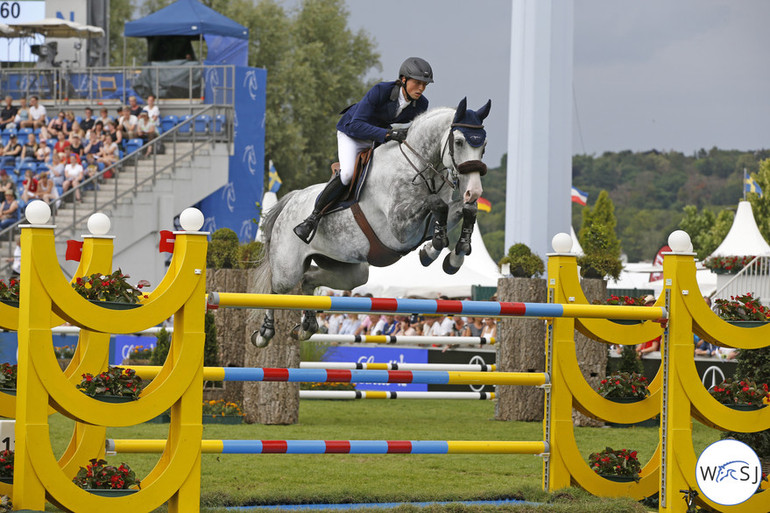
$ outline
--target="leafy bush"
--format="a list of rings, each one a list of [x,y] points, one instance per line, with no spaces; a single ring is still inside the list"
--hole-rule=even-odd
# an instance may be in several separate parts
[[[602,189],[593,208],[584,208],[582,224],[579,233],[579,240],[585,254],[578,258],[577,262],[580,267],[581,276],[588,278],[602,278],[609,276],[617,279],[622,269],[622,263],[620,259],[620,243],[615,233],[615,229],[617,222],[614,212],[614,205],[607,192]]]
[[[752,381],[738,380],[728,378],[721,383],[712,387],[709,391],[712,396],[718,401],[724,404],[759,405],[763,404],[764,399],[770,395],[767,383],[757,384]]]
[[[598,393],[607,399],[620,399],[627,398],[644,399],[649,395],[647,378],[638,373],[617,372],[608,376],[600,381],[600,385],[598,389]]]
[[[121,303],[137,304],[142,299],[148,297],[140,289],[150,285],[149,281],[143,280],[139,281],[136,287],[133,286],[125,280],[131,276],[124,275],[119,269],[109,275],[104,275],[100,273],[95,273],[89,276],[77,277],[72,286],[82,297],[90,300],[107,301]]]
[[[232,230],[228,228],[221,228],[211,233],[211,240],[208,245],[207,258],[207,267],[221,269],[238,268],[238,254],[240,243],[237,234]]]
[[[107,461],[94,458],[90,462],[86,467],[80,467],[73,481],[77,486],[87,489],[127,489],[135,486],[140,488],[140,480],[136,479],[135,473],[126,463],[121,463],[119,467],[115,467],[107,464]]]
[[[205,342],[204,349],[204,366],[218,366],[219,362],[218,355],[217,331],[215,321],[215,317],[212,311],[207,310],[204,319]]]
[[[76,386],[81,391],[92,397],[97,396],[112,396],[129,397],[137,400],[143,385],[142,378],[138,377],[133,369],[127,368],[114,367],[110,366],[107,371],[101,373],[95,376],[89,373],[83,374],[81,383]]]
[[[739,296],[731,296],[730,300],[724,299],[717,299],[714,301],[715,305],[715,309],[720,318],[727,320],[742,321],[766,321],[770,320],[770,310],[761,304],[759,298],[754,298],[751,293]]]
[[[543,260],[537,255],[532,253],[531,249],[526,244],[520,243],[516,243],[509,248],[508,254],[499,261],[499,265],[510,264],[510,271],[513,276],[526,278],[539,277],[545,270]]]
[[[170,348],[171,335],[164,327],[156,334],[156,345],[150,358],[151,365],[159,366],[164,364]]]
[[[617,450],[607,447],[604,451],[590,454],[589,459],[589,466],[597,473],[601,475],[620,476],[632,477],[635,481],[639,481],[639,473],[641,469],[641,465],[637,457],[637,451],[626,449]]]

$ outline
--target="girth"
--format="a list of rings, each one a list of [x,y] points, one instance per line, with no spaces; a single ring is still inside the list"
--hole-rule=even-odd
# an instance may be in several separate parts
[[[359,203],[357,202],[350,207],[354,217],[360,228],[367,238],[370,246],[366,261],[371,265],[378,267],[386,267],[396,262],[402,257],[411,251],[400,252],[393,250],[384,245],[377,236],[360,207]]]

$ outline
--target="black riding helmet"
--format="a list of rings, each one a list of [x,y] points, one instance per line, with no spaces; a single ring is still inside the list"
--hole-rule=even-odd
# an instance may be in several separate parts
[[[399,71],[399,76],[401,76],[429,83],[434,82],[432,69],[429,63],[424,59],[417,57],[409,57],[402,64]]]

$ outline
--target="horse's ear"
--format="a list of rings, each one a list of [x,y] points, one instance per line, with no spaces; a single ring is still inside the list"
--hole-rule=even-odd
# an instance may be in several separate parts
[[[467,97],[464,97],[460,102],[456,110],[456,112],[453,123],[461,122],[464,118],[466,113],[467,107]]]
[[[490,111],[491,107],[491,98],[482,108],[476,111],[476,113],[480,119],[481,120],[483,121],[488,115]]]

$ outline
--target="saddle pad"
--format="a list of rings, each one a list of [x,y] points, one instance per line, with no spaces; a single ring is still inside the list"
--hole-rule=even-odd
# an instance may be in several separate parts
[[[340,211],[349,208],[358,201],[371,165],[373,153],[373,149],[369,148],[358,154],[356,161],[354,176],[347,191],[339,201],[325,212],[324,215]],[[339,173],[340,166],[336,161],[331,167],[333,175]]]

